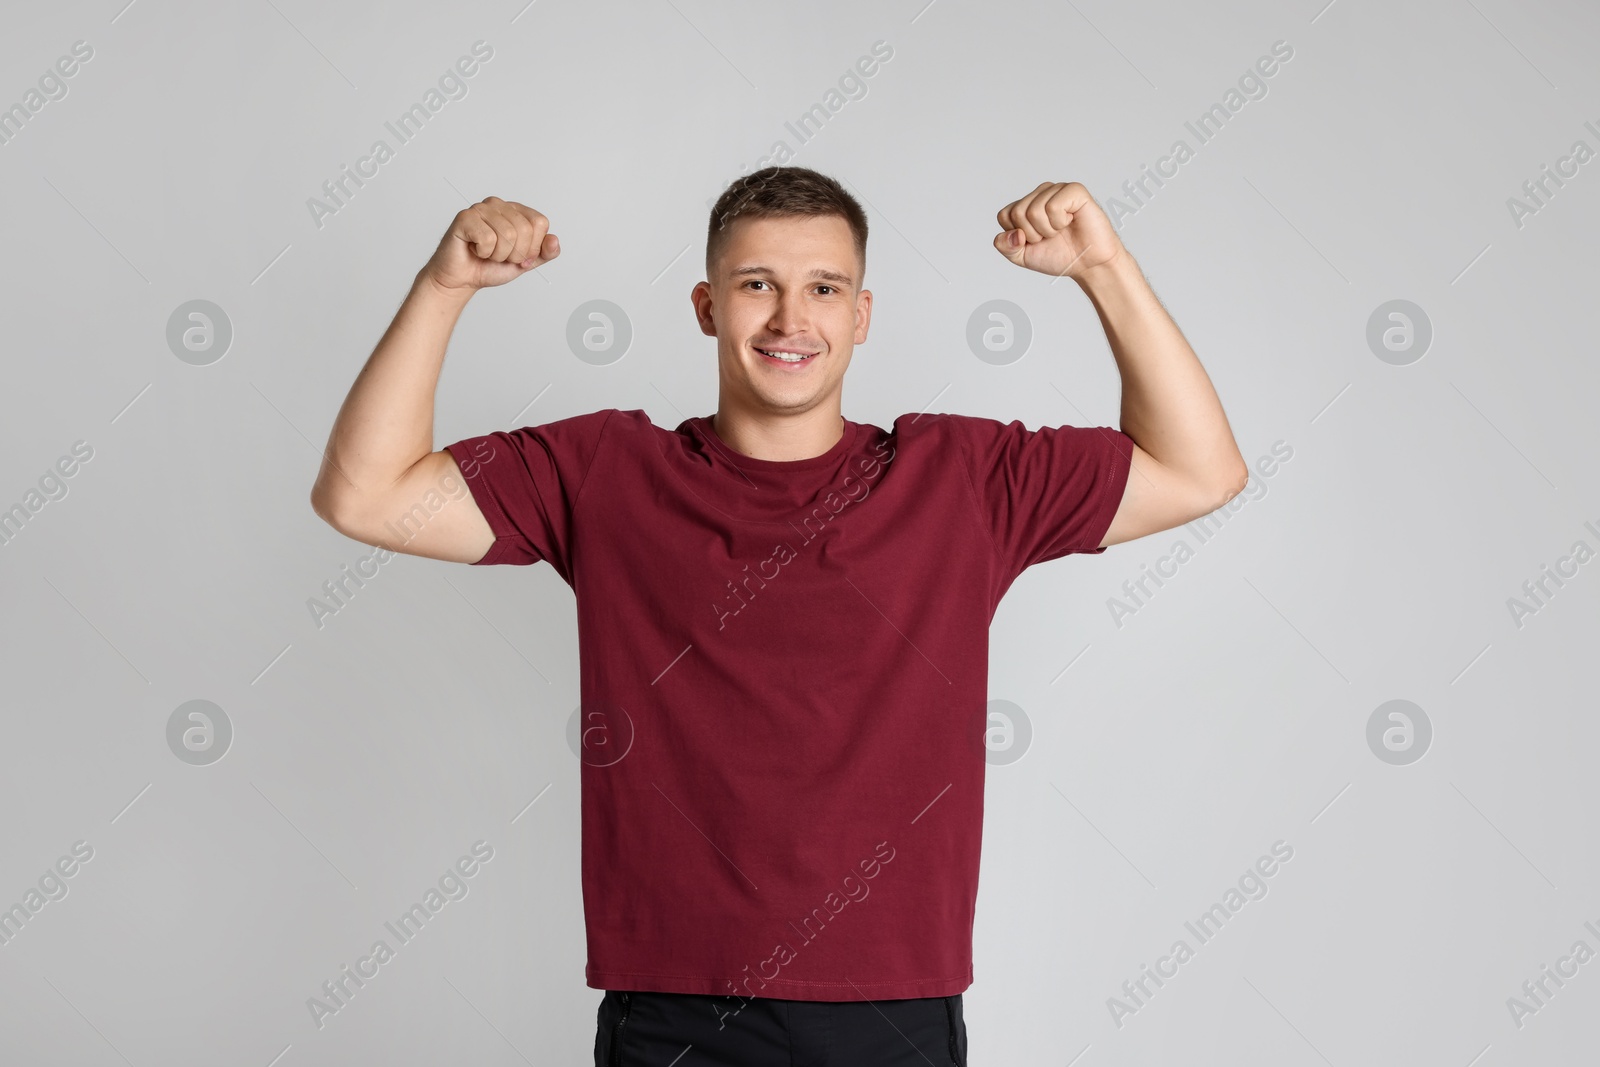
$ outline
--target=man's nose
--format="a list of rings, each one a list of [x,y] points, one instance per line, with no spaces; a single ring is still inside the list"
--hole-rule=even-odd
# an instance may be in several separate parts
[[[803,331],[806,323],[806,310],[803,294],[790,292],[780,296],[770,320],[771,327],[778,332],[787,334]]]

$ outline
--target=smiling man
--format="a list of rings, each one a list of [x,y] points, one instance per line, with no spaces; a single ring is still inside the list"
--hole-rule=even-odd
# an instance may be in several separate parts
[[[545,215],[494,196],[459,212],[350,391],[335,423],[311,500],[316,513],[347,536],[394,551],[478,565],[549,563],[575,592],[580,655],[582,878],[590,987],[606,991],[597,1009],[596,1064],[966,1064],[962,994],[973,982],[971,945],[982,829],[989,622],[1008,587],[1026,567],[1173,528],[1214,510],[1244,488],[1248,473],[1209,378],[1085,187],[1047,182],[998,211],[994,249],[1021,268],[1073,279],[1097,309],[1122,380],[1120,427],[1042,427],[956,414],[903,414],[887,429],[842,417],[842,388],[855,346],[866,342],[874,303],[865,283],[867,221],[858,203],[834,180],[802,167],[770,167],[733,182],[711,211],[705,278],[690,293],[700,329],[717,340],[718,408],[665,430],[639,410],[608,409],[473,437],[433,450],[432,405],[447,340],[473,292],[511,281],[560,254]]]

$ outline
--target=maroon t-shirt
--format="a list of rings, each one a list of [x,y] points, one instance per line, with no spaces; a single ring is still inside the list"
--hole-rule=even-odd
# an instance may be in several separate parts
[[[891,431],[846,420],[842,438],[824,454],[797,462],[749,459],[719,440],[705,417],[660,429],[640,410],[604,410],[448,445],[497,539],[479,565],[549,562],[575,591],[580,655],[582,876],[590,988],[843,1001],[948,996],[968,989],[982,827],[989,625],[1001,597],[1023,568],[1072,553],[1095,553],[1119,505],[1131,464],[1132,440],[1112,427],[1026,429],[1022,423],[948,414],[901,415]]]

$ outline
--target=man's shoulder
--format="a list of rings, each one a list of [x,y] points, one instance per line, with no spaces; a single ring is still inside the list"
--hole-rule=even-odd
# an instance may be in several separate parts
[[[671,429],[655,424],[644,409],[601,408],[593,411],[567,416],[535,426],[523,428],[523,432],[542,439],[552,447],[578,456],[586,463],[602,456],[610,457],[606,462],[644,463],[649,456],[666,455],[675,447],[682,447],[683,428]]]
[[[511,432],[554,438],[599,440],[600,436],[643,431],[662,431],[651,422],[647,413],[641,409],[602,408],[592,411],[563,416],[542,422],[529,422]]]
[[[598,431],[604,428],[614,416],[634,414],[610,408],[603,408],[592,411],[563,416],[540,423],[527,423],[522,429],[536,429],[553,428]]]
[[[1020,423],[1007,423],[987,417],[944,412],[919,412],[903,414],[893,421],[893,434],[902,444],[911,445],[920,443],[937,445],[955,442],[968,443],[990,440],[1012,431],[1013,426],[1020,427]]]
[[[484,435],[485,439],[503,442],[521,454],[543,453],[561,463],[575,463],[586,468],[600,452],[602,444],[640,424],[650,425],[643,412],[604,408],[597,410],[562,416],[541,421],[530,421],[513,427],[492,431]]]
[[[1003,427],[1008,423],[990,417],[946,412],[918,412],[902,414],[892,422],[897,431],[906,430],[915,431],[919,429],[925,432],[936,429],[948,432],[960,432],[972,429],[993,426]]]

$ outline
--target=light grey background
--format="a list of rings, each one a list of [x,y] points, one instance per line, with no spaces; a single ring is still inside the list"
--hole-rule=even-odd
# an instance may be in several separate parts
[[[330,425],[358,370],[454,211],[491,193],[544,210],[564,248],[554,265],[474,300],[455,335],[438,394],[435,443],[608,407],[643,408],[663,427],[715,410],[715,350],[690,315],[709,200],[783,138],[798,162],[844,178],[869,207],[875,322],[846,382],[845,414],[884,427],[904,411],[945,410],[1041,424],[1117,424],[1119,381],[1094,310],[1075,284],[1016,269],[991,248],[996,210],[1044,181],[1081,180],[1105,207],[1182,137],[1195,154],[1119,231],[1213,377],[1246,460],[1293,448],[1206,544],[1182,529],[1034,568],[1016,583],[994,622],[990,696],[1025,708],[1033,733],[1025,758],[990,768],[969,1029],[972,1063],[1554,1065],[1596,1056],[1600,961],[1590,961],[1519,1028],[1506,1002],[1600,922],[1594,693],[1600,562],[1589,562],[1519,627],[1507,602],[1580,540],[1600,550],[1593,321],[1600,162],[1590,162],[1519,226],[1507,202],[1581,140],[1600,150],[1599,12],[1578,0],[1187,4],[896,2],[726,5],[697,0],[432,4],[115,1],[5,8],[0,103],[9,106],[80,39],[94,54],[0,151],[6,376],[0,507],[11,508],[81,439],[94,454],[1,550],[0,907],[16,903],[79,840],[95,854],[0,952],[0,1060],[18,1064],[588,1063],[600,993],[584,987],[577,763],[563,736],[578,695],[573,596],[549,567],[476,569],[402,556],[318,629],[306,601],[368,551],[318,521],[306,500]],[[418,937],[319,1030],[306,1004],[479,839],[495,854]],[[316,226],[306,204],[479,39],[494,56],[342,209]],[[1107,1004],[1251,866],[1280,839],[1295,850],[1253,900],[1120,1027]],[[624,359],[593,366],[566,349],[568,314],[596,298],[625,308],[634,336]],[[995,366],[967,348],[968,315],[994,298],[1024,307],[1034,335],[1024,359]],[[1415,701],[1434,728],[1422,760],[1392,766],[1367,746],[1368,717],[1389,699]],[[220,361],[192,366],[167,347],[168,316],[199,298],[223,308],[234,336]],[[168,719],[188,700],[214,701],[234,731],[224,759],[195,766],[168,748]],[[1368,348],[1367,319],[1391,299],[1422,307],[1434,336],[1421,360],[1394,366]],[[785,129],[881,39],[894,55],[808,144]],[[1280,40],[1294,53],[1209,144],[1185,130]],[[1198,550],[1135,614],[1115,621],[1109,602],[1182,539]]]

